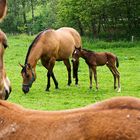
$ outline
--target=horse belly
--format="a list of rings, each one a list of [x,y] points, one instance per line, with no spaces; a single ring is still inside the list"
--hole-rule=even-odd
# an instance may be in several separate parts
[[[97,66],[102,66],[106,64],[107,60],[107,57],[103,54],[105,53],[96,53],[96,62]]]
[[[74,50],[75,43],[72,37],[71,36],[67,36],[67,38],[65,35],[63,38],[62,36],[59,46],[58,57],[64,59],[68,59],[72,54]]]

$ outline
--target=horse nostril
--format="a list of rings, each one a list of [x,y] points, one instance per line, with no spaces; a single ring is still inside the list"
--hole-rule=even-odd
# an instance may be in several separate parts
[[[25,94],[29,92],[29,88],[27,87],[23,87],[22,90]]]
[[[77,60],[74,58],[72,58],[72,62],[75,62]]]
[[[7,90],[5,90],[5,100],[7,100],[9,96],[10,92]]]

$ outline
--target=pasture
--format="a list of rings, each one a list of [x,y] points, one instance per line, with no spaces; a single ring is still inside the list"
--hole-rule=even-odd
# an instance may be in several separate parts
[[[120,64],[119,69],[120,74],[121,78],[121,89],[122,89],[121,93],[117,93],[113,88],[113,76],[109,70],[106,66],[97,68],[98,81],[99,85],[99,90],[100,91],[96,92],[95,87],[95,83],[93,83],[93,89],[89,90],[89,75],[88,68],[86,64],[82,58],[80,60],[79,73],[79,85],[75,86],[74,78],[70,87],[67,86],[67,71],[65,65],[61,62],[56,62],[54,69],[54,73],[58,81],[59,85],[59,89],[55,90],[53,81],[51,79],[51,85],[50,92],[45,91],[47,80],[46,73],[47,75],[46,69],[42,66],[40,62],[37,65],[36,70],[37,78],[35,82],[29,92],[26,96],[22,91],[22,85],[21,68],[18,63],[24,64],[25,59],[28,48],[32,41],[35,36],[19,35],[13,36],[9,34],[8,39],[9,48],[6,49],[4,58],[6,67],[7,75],[11,81],[12,87],[12,92],[8,100],[9,101],[20,104],[25,107],[34,109],[47,110],[57,110],[80,107],[91,104],[104,99],[110,98],[116,96],[131,96],[140,97],[140,82],[139,84],[140,78],[140,42],[112,42],[108,43],[101,41],[94,41],[87,39],[83,38],[83,47],[89,49],[99,52],[106,51],[112,52],[118,56]]]

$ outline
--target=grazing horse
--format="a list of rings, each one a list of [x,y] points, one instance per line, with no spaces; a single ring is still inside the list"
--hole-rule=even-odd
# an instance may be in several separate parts
[[[53,80],[55,85],[56,90],[58,87],[58,83],[55,77],[53,72],[53,68],[55,64],[55,61],[63,61],[67,68],[68,74],[68,85],[72,84],[71,83],[71,66],[69,60],[69,58],[72,54],[75,48],[75,46],[79,48],[80,46],[81,48],[81,38],[79,34],[75,29],[67,27],[63,27],[57,30],[51,29],[50,29],[40,32],[34,40],[30,46],[26,57],[24,66],[20,65],[22,66],[22,70],[21,73],[23,78],[23,82],[22,89],[24,93],[30,92],[29,91],[29,90],[36,78],[35,68],[38,60],[41,59],[42,64],[48,71],[47,75],[48,79],[48,81],[46,91],[49,91],[50,85],[50,78],[51,76]],[[74,84],[78,84],[78,77],[74,72],[74,78],[76,78],[76,83]],[[78,70],[78,65],[73,65],[77,67],[76,69]],[[72,68],[75,69],[75,67]]]
[[[7,10],[7,0],[0,0],[0,21],[5,17]]]
[[[4,66],[3,58],[4,52],[8,45],[7,44],[7,39],[5,34],[0,29],[0,99],[4,99],[6,100],[8,98],[11,91],[10,81],[9,80],[7,76],[6,77],[6,72]]]
[[[0,139],[3,140],[27,140],[25,139],[32,140],[90,140],[140,140],[140,99],[131,97],[117,97],[112,99],[107,100],[85,107],[77,109],[66,110],[62,111],[38,111],[26,109],[18,105],[4,101],[0,100]]]
[[[119,66],[119,62],[117,56],[116,56],[113,54],[109,52],[95,52],[84,49],[79,48],[75,48],[75,51],[73,53],[72,58],[73,56],[73,61],[79,61],[79,57],[82,57],[84,59],[87,64],[89,68],[90,85],[90,88],[92,88],[92,73],[94,73],[94,77],[96,85],[96,89],[98,90],[97,74],[96,69],[97,66],[101,66],[106,65],[110,70],[113,75],[114,79],[114,89],[116,89],[117,88],[116,85],[116,78],[118,79],[118,92],[122,91],[121,90],[120,83],[120,75],[116,67],[118,67]],[[115,65],[116,62],[116,66]]]

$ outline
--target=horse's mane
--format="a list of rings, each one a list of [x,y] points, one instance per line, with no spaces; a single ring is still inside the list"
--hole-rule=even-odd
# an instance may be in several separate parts
[[[40,32],[35,38],[29,47],[28,50],[25,61],[25,65],[27,63],[28,57],[32,48],[37,42],[39,39],[41,35],[45,30],[44,30]]]
[[[49,30],[48,28],[46,29],[45,29],[38,34],[33,41],[29,47],[26,57],[25,61],[25,65],[26,63],[27,65],[28,57],[32,48],[37,42],[39,39],[41,35],[44,31]]]
[[[84,48],[82,50],[86,51],[87,52],[94,53],[96,51],[92,51]]]

